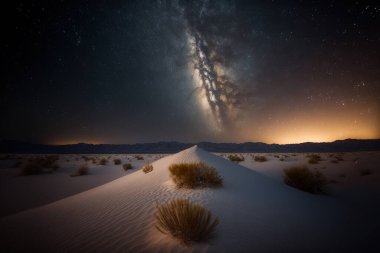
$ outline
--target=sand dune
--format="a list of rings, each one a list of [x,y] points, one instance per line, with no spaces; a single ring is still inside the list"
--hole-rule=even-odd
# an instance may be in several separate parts
[[[369,245],[362,245],[350,239],[356,237],[356,232],[347,232],[347,218],[344,214],[344,206],[338,204],[334,198],[326,196],[317,196],[299,191],[270,178],[202,150],[196,146],[176,154],[165,157],[153,163],[154,170],[146,175],[140,170],[106,184],[87,191],[38,208],[32,209],[0,220],[1,252],[337,252],[356,248],[364,249]],[[221,220],[215,239],[188,247],[182,246],[174,239],[157,231],[154,227],[154,215],[157,204],[179,197],[185,197],[202,204]],[[179,190],[175,188],[169,177],[168,166],[172,163],[202,161],[215,167],[224,179],[224,187],[215,189]]]

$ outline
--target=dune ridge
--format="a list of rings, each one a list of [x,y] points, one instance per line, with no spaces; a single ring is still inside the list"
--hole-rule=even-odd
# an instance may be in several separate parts
[[[176,154],[165,157],[153,163],[154,170],[146,175],[140,170],[106,184],[47,205],[22,212],[0,220],[1,251],[8,252],[24,251],[53,252],[248,252],[253,250],[257,252],[334,252],[341,248],[341,211],[331,197],[316,196],[296,190],[251,170],[212,154],[195,146]],[[188,247],[181,245],[174,239],[157,231],[154,227],[154,216],[156,205],[174,198],[187,198],[208,208],[221,221],[214,239]],[[170,164],[184,162],[200,162],[204,162],[216,168],[225,181],[223,187],[215,189],[206,188],[192,190],[176,189],[169,176],[168,168]]]

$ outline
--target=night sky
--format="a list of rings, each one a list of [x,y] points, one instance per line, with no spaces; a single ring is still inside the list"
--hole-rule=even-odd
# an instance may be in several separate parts
[[[15,1],[3,6],[2,29],[2,49],[3,71],[0,92],[1,119],[0,126],[0,139],[13,139],[39,143],[60,144],[84,142],[93,143],[124,143],[170,141],[205,141],[228,142],[261,141],[269,143],[296,143],[308,141],[330,141],[349,138],[380,138],[380,4],[369,1],[144,1]]]

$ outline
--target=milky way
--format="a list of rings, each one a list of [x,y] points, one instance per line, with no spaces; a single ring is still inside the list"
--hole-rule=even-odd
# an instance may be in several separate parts
[[[380,28],[380,6],[372,1],[327,1],[275,0],[271,1],[217,0],[92,1],[11,1],[3,6],[8,15],[3,15],[2,58],[6,61],[0,89],[0,107],[2,114],[0,125],[0,138],[49,143],[95,142],[112,143],[124,143],[166,141],[203,141],[234,142],[257,141],[273,143],[289,143],[309,141],[329,141],[348,138],[380,138]]]

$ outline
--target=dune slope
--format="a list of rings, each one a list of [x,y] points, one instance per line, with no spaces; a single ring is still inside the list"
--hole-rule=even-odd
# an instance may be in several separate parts
[[[154,170],[146,175],[140,170],[104,185],[50,204],[13,215],[0,220],[0,252],[26,251],[31,252],[336,252],[352,246],[344,240],[343,231],[345,221],[339,207],[331,197],[313,195],[296,190],[239,165],[209,153],[195,146],[176,154],[161,159],[153,163]],[[157,231],[154,227],[154,215],[157,204],[178,197],[188,198],[209,208],[221,220],[215,239],[188,247],[182,246],[174,239]],[[224,187],[214,189],[180,190],[175,188],[170,179],[168,168],[170,164],[182,162],[195,162],[202,161],[217,168],[218,172],[224,179]]]

